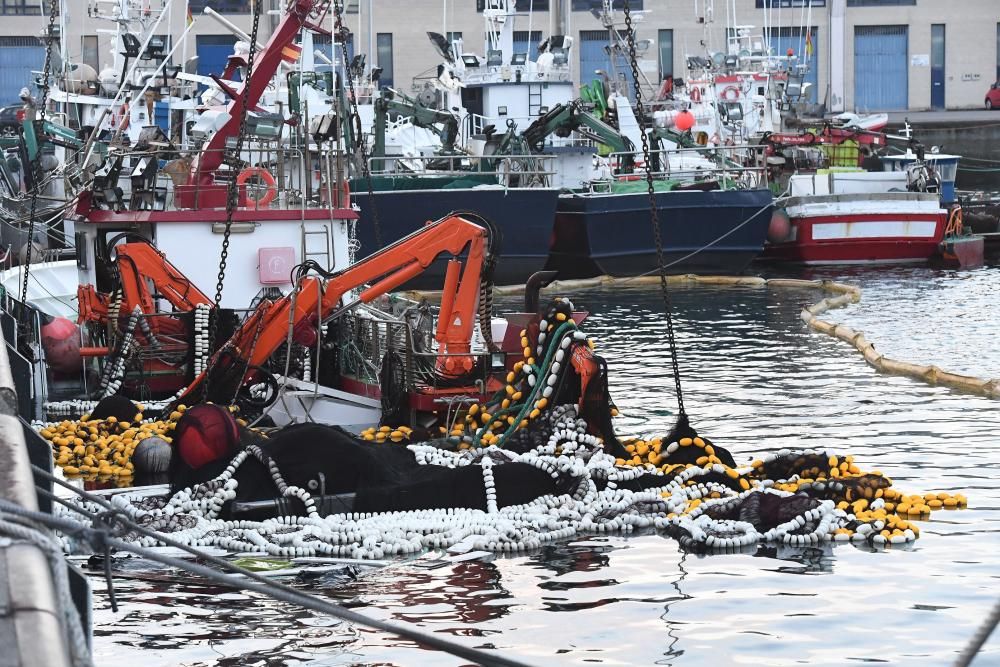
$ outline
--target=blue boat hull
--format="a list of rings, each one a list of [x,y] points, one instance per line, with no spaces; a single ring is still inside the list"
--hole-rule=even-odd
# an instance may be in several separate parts
[[[533,273],[543,268],[547,260],[559,194],[557,189],[482,189],[456,188],[451,189],[382,191],[374,193],[383,242],[387,245],[415,231],[428,221],[440,218],[454,211],[469,210],[477,213],[494,223],[501,233],[500,256],[494,276],[496,284],[521,284]],[[352,201],[361,208],[357,234],[362,246],[358,257],[367,256],[377,250],[373,217],[367,191],[361,189],[351,193]],[[406,285],[411,288],[441,289],[446,258],[439,258],[430,269]]]
[[[666,262],[669,273],[735,274],[743,271],[762,251],[771,217],[773,196],[768,189],[736,191],[677,191],[656,193],[656,199]],[[555,225],[555,234],[547,268],[559,270],[561,278],[577,278],[597,275],[634,276],[657,272],[658,266],[649,214],[649,202],[647,193],[588,195],[567,194],[560,196]]]

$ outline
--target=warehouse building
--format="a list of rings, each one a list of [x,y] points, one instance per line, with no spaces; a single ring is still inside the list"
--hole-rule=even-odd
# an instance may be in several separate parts
[[[792,52],[799,62],[807,61],[811,100],[826,104],[828,111],[872,111],[981,108],[989,85],[1000,77],[1000,2],[994,0],[803,0],[629,0],[635,15],[642,73],[655,85],[665,77],[684,78],[686,57],[724,49],[727,32],[735,26],[755,26],[756,32],[766,32],[776,53]],[[439,57],[425,34],[432,30],[463,41],[466,51],[483,54],[484,33],[483,10],[489,0],[348,0],[346,21],[351,32],[350,53],[363,53],[382,69],[382,83],[405,91],[434,76]],[[516,0],[515,51],[531,51],[559,25],[575,40],[571,62],[575,82],[586,82],[610,69],[607,63],[608,30],[599,19],[601,0]],[[169,6],[161,33],[177,37],[187,29],[189,36],[171,58],[176,64],[186,57],[199,74],[221,73],[236,37],[203,11],[208,6],[249,32],[251,0],[171,0],[146,0],[153,9]],[[0,105],[15,102],[19,90],[41,71],[45,51],[38,38],[46,23],[48,0],[0,0]],[[87,62],[98,71],[110,64],[112,26],[89,15],[95,0],[62,0],[65,9],[58,19],[70,62]],[[277,21],[277,10],[286,0],[260,0],[269,11],[260,23],[265,35]],[[622,29],[622,0],[615,0],[616,28]],[[318,38],[319,48],[331,54],[330,38]],[[117,0],[98,0],[106,6]]]

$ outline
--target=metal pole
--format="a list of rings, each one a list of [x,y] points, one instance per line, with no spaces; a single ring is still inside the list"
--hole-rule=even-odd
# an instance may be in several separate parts
[[[206,7],[203,13],[211,17],[236,36],[242,40],[247,42],[251,42],[251,37],[237,26],[210,7]],[[255,45],[258,50],[265,48],[259,42]]]

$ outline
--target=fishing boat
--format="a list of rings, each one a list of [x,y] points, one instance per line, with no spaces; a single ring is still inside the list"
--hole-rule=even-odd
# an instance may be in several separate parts
[[[913,137],[908,126],[899,136],[842,124],[837,126],[827,123],[820,128],[792,133],[774,133],[764,140],[782,192],[776,202],[777,211],[762,259],[813,264],[844,263],[888,263],[925,262],[936,256],[947,232],[954,237],[961,225],[954,225],[955,180],[959,156],[926,151]],[[906,150],[898,153],[887,152],[892,139],[906,141]]]
[[[373,197],[391,210],[420,210],[421,199],[438,206],[460,197],[491,198],[501,213],[495,219],[504,236],[504,265],[497,276],[500,282],[520,282],[543,266],[564,276],[635,275],[654,267],[649,228],[636,213],[648,209],[648,197],[636,182],[646,170],[635,152],[643,138],[627,96],[613,91],[596,106],[575,99],[568,63],[573,39],[556,34],[543,41],[534,61],[528,52],[514,52],[515,3],[510,0],[488,0],[485,9],[485,55],[467,52],[461,39],[449,44],[440,34],[431,38],[443,60],[434,83],[445,98],[442,109],[457,109],[466,122],[449,136],[464,139],[468,155],[455,155],[453,140],[421,164],[416,160],[385,160],[377,149],[372,161],[395,171],[372,170],[378,177],[392,177],[392,185],[375,182]],[[762,185],[763,165],[747,147],[697,148],[684,133],[660,128],[648,135],[654,146],[657,203],[665,213],[663,235],[672,261],[670,271],[740,272],[761,249],[770,216],[770,192]],[[449,123],[448,111],[434,112],[394,93],[387,104],[419,121]],[[352,182],[364,223],[374,223],[364,194],[365,182]],[[374,224],[364,224],[361,248],[371,248]],[[462,177],[481,184],[470,191],[452,187]],[[679,219],[697,215],[698,224],[684,224]],[[448,164],[436,175],[429,162]]]

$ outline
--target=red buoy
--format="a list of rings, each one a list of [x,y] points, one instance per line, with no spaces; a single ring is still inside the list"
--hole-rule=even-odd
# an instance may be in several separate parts
[[[772,214],[767,233],[767,240],[771,243],[780,243],[788,240],[791,234],[791,222],[787,212],[783,209],[775,209]]]
[[[689,110],[683,110],[677,114],[674,119],[674,123],[676,128],[681,131],[689,131],[695,124],[695,117]]]
[[[47,363],[54,371],[62,373],[72,373],[81,371],[80,336],[78,326],[67,318],[59,317],[55,317],[41,328],[41,341]]]

